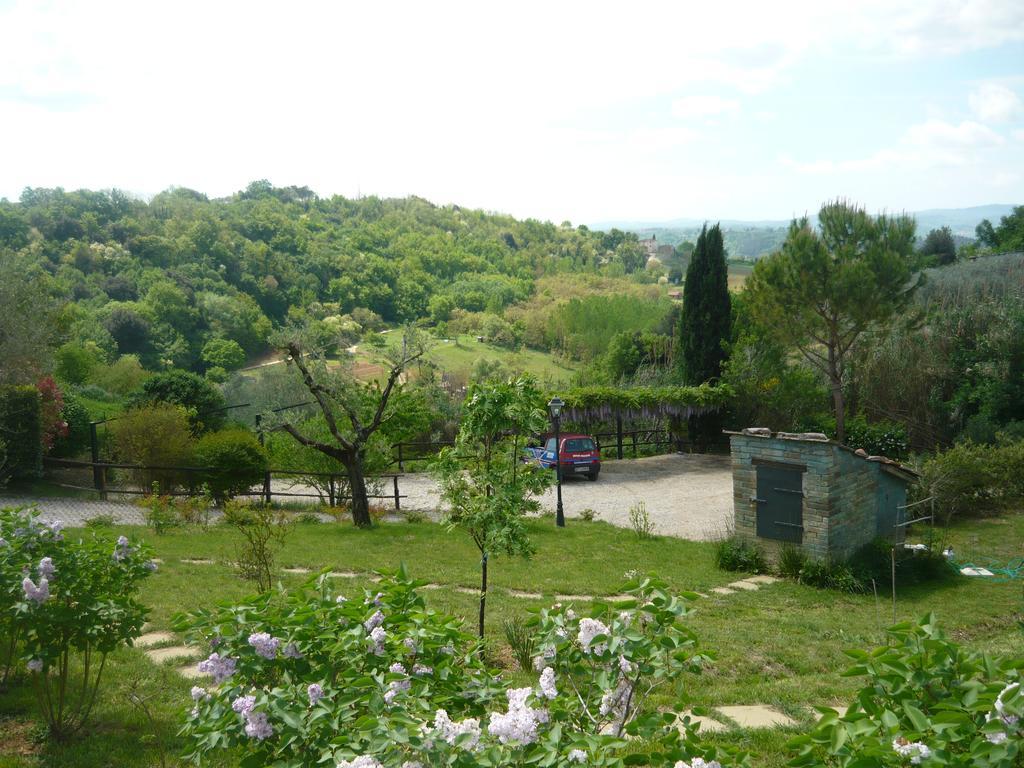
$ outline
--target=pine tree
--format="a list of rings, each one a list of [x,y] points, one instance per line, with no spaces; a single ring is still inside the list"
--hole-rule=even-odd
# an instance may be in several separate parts
[[[678,358],[683,378],[687,384],[696,385],[719,378],[726,354],[723,343],[731,337],[731,304],[728,289],[728,275],[720,226],[716,225],[709,230],[705,224],[698,238],[686,275],[680,324],[680,354]]]

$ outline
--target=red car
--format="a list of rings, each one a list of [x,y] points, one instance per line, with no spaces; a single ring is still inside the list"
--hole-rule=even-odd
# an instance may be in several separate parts
[[[563,478],[574,476],[585,477],[592,481],[597,481],[600,470],[600,454],[594,439],[586,434],[560,434],[560,461]],[[551,434],[541,436],[541,444],[535,447],[527,447],[526,460],[534,462],[547,469],[554,468],[556,462],[555,453],[555,437]]]

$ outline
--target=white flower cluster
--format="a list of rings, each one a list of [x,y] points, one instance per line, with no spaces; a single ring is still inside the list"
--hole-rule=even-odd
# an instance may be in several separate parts
[[[297,645],[293,642],[287,644],[283,652],[284,657],[292,659],[299,659],[303,658],[303,654],[299,650]]]
[[[594,638],[598,636],[606,636],[610,634],[609,628],[602,622],[598,620],[590,618],[585,618],[579,621],[579,627],[577,639],[585,653],[586,652],[601,655],[607,650],[607,644],[600,643],[591,647]]]
[[[491,713],[488,732],[503,744],[514,743],[522,745],[532,744],[537,738],[539,725],[548,722],[548,711],[531,707],[526,702],[532,692],[532,688],[511,689],[507,691],[508,713]]]
[[[674,768],[722,768],[721,764],[716,760],[706,761],[702,758],[696,757],[689,762],[683,761],[678,761],[674,764]]]
[[[892,742],[893,750],[900,756],[904,758],[910,758],[910,763],[916,765],[929,758],[932,753],[930,748],[922,742],[909,742],[906,738],[899,737]]]
[[[215,683],[219,684],[233,675],[236,667],[236,662],[233,658],[227,657],[221,657],[218,653],[214,652],[205,660],[199,663],[197,668],[199,672],[213,677]]]
[[[571,762],[582,763],[586,762],[587,754],[584,750],[580,749],[574,749],[569,752],[568,759]]]
[[[378,609],[369,619],[364,622],[364,627],[367,633],[369,633],[374,629],[382,625],[385,618],[383,613]]]
[[[1008,713],[1004,698],[1011,694],[1015,690],[1019,688],[1019,683],[1010,683],[1001,691],[994,704],[994,712],[987,714],[986,721],[999,720],[1003,726],[1003,730],[987,734],[988,741],[994,744],[1001,744],[1006,742],[1012,734],[1024,730],[1024,726],[1018,716]]]
[[[549,644],[544,646],[541,650],[541,654],[533,659],[533,663],[534,669],[539,672],[550,666],[556,656],[556,650],[555,646]]]
[[[377,760],[371,756],[359,756],[350,760],[345,760],[341,761],[337,764],[337,768],[383,768],[382,764]]]
[[[418,675],[429,675],[433,674],[433,668],[429,666],[422,664],[418,663],[413,666],[413,674]]]
[[[55,573],[55,568],[50,557],[43,557],[40,561],[37,568],[40,576],[44,578],[48,579]]]
[[[465,734],[469,734],[470,738],[462,745],[469,750],[473,750],[478,746],[481,735],[479,720],[475,718],[469,718],[456,722],[452,721],[445,709],[438,709],[435,714],[433,733],[449,744],[454,746],[457,739]]]
[[[540,694],[547,699],[552,699],[556,698],[558,694],[555,677],[555,673],[553,667],[546,667],[540,676],[539,683]]]
[[[373,654],[380,656],[384,655],[385,649],[384,645],[387,635],[387,634],[383,627],[377,626],[369,633],[369,638],[372,644],[371,650]]]

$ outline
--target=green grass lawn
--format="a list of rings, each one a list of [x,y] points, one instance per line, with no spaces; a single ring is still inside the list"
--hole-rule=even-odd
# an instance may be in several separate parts
[[[542,381],[567,382],[575,369],[565,361],[545,352],[524,348],[514,351],[476,340],[476,336],[460,335],[457,341],[434,341],[425,358],[460,380],[467,380],[474,365],[478,360],[499,361],[509,369],[530,373]],[[388,345],[401,343],[401,331],[394,331],[385,335]],[[360,344],[360,351],[370,351],[370,347]]]
[[[547,517],[528,523],[538,552],[530,561],[497,557],[491,560],[487,635],[491,657],[504,658],[502,620],[552,602],[557,594],[615,595],[628,571],[655,572],[677,589],[703,592],[687,622],[718,660],[702,674],[680,677],[658,702],[667,704],[679,693],[692,705],[769,704],[784,710],[806,728],[811,724],[810,705],[846,703],[858,686],[858,680],[840,676],[848,664],[843,649],[878,645],[892,616],[891,596],[843,595],[785,582],[727,596],[716,596],[708,590],[742,577],[715,569],[713,546],[666,537],[642,542],[631,531],[574,520],[561,531]],[[149,662],[139,649],[114,653],[89,734],[62,747],[34,743],[33,695],[23,678],[0,701],[0,747],[0,768],[129,766],[135,768],[160,764],[159,750],[144,715],[129,703],[126,692],[135,684],[150,700],[159,739],[167,744],[172,757],[184,751],[175,734],[192,682]],[[470,631],[475,625],[476,597],[447,587],[478,585],[478,554],[467,537],[431,523],[390,523],[362,532],[344,524],[297,524],[278,559],[279,565],[367,573],[405,563],[413,576],[446,586],[424,592],[430,606],[462,617]],[[146,539],[164,564],[146,583],[141,598],[150,607],[153,629],[169,629],[174,613],[243,597],[250,591],[229,566],[239,541],[232,530],[217,526],[206,530],[181,530],[158,537],[147,529],[123,527],[105,531],[111,538],[122,532]],[[959,577],[940,584],[898,590],[897,613],[900,621],[934,611],[949,635],[973,648],[1006,653],[1021,649],[1022,585]],[[957,552],[978,561],[988,558],[1004,560],[1024,555],[1024,513],[1002,518],[956,524],[948,534]],[[774,767],[786,764],[785,742],[795,730],[734,731],[709,737],[738,744],[751,751],[753,765]],[[367,578],[338,579],[339,589],[350,594],[371,586]],[[543,593],[542,600],[525,600],[509,596],[508,589]],[[306,577],[281,574],[283,587],[297,586]],[[184,564],[181,558],[210,558],[214,565]],[[235,765],[226,754],[221,765]]]

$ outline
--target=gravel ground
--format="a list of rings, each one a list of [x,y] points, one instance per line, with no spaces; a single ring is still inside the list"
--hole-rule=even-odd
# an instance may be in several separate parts
[[[594,510],[595,518],[629,528],[629,508],[643,501],[657,534],[673,535],[692,540],[709,540],[720,537],[730,526],[732,518],[732,486],[729,457],[674,454],[640,459],[605,462],[596,483],[585,479],[567,478],[563,484],[563,505],[567,518],[577,517],[586,509]],[[37,504],[45,521],[61,520],[70,526],[81,525],[85,520],[98,515],[111,515],[118,523],[139,524],[144,523],[143,510],[129,502],[115,501],[94,501],[57,497],[30,499],[0,496],[0,506],[30,503]],[[400,477],[403,508],[435,513],[440,502],[437,487],[427,475],[411,474]],[[553,487],[541,501],[546,510],[555,511],[556,493]],[[392,489],[389,482],[385,493]]]

